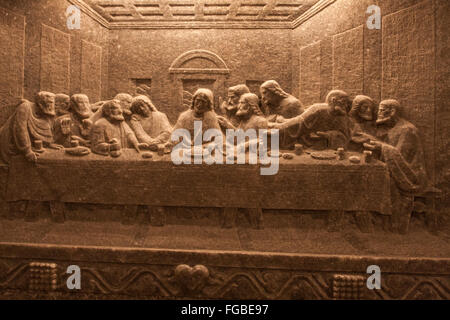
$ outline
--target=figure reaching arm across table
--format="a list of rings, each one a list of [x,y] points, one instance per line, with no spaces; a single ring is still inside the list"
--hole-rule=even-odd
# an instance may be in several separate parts
[[[340,90],[333,90],[328,95],[325,104],[316,104],[311,106],[302,114],[294,118],[288,119],[281,123],[269,123],[269,127],[273,129],[278,129],[282,132],[290,129],[290,135],[308,146],[319,147],[317,141],[325,141],[325,148],[334,149],[341,147],[346,147],[350,139],[351,133],[351,122],[347,114],[350,109],[351,103],[348,94]]]

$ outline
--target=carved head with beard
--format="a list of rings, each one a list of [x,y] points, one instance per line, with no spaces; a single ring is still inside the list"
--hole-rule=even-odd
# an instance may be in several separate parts
[[[133,97],[129,94],[125,93],[118,93],[113,99],[119,101],[122,111],[128,114],[131,112],[129,111],[133,101]]]
[[[57,115],[60,116],[69,113],[70,102],[70,98],[68,95],[64,94],[56,94],[55,99],[55,107]]]
[[[117,100],[110,100],[112,101],[108,101],[103,105],[102,110],[102,114],[104,118],[105,118],[110,122],[114,124],[117,124],[123,121],[124,121],[123,113],[121,107],[120,102]]]
[[[352,103],[347,93],[341,90],[333,90],[331,91],[330,91],[326,98],[326,102],[330,108],[331,109],[331,113],[336,116],[345,116],[350,110]]]
[[[358,122],[371,121],[375,121],[377,116],[377,107],[374,101],[369,96],[359,95],[354,98],[351,111],[349,113],[350,116]]]
[[[213,106],[214,100],[212,91],[208,89],[202,88],[200,88],[194,93],[192,103],[191,109],[192,109],[197,117],[202,117],[205,112],[213,110]]]
[[[392,126],[396,124],[400,116],[400,104],[397,100],[391,99],[387,100],[385,100],[381,102],[378,109],[378,113],[376,122],[377,126],[382,125],[390,125]]]
[[[92,113],[88,97],[86,95],[82,94],[73,94],[70,100],[70,111],[81,119],[85,119],[89,118],[92,114]]]
[[[244,84],[240,84],[229,88],[228,91],[228,97],[226,109],[229,112],[235,111],[237,110],[240,98],[243,94],[250,93],[250,92],[249,88],[245,85]]]
[[[256,95],[252,93],[246,93],[241,96],[239,100],[238,109],[236,116],[243,120],[248,120],[251,116],[255,114],[255,115],[264,116],[259,108],[259,97]]]
[[[52,117],[56,116],[55,105],[55,94],[49,92],[41,91],[36,94],[35,98],[35,102],[38,107],[38,111],[43,115],[48,117]]]

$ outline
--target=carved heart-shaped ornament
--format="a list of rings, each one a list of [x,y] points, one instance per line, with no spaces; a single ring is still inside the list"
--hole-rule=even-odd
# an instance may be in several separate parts
[[[205,285],[209,277],[209,272],[208,268],[202,265],[198,265],[191,267],[185,264],[183,264],[176,267],[175,272],[175,278],[180,285],[185,289],[192,291],[200,291]]]

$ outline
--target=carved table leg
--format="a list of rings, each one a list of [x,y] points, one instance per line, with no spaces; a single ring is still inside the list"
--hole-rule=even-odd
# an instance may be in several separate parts
[[[368,211],[359,211],[355,213],[355,220],[357,225],[362,233],[373,233],[374,230],[370,212]]]
[[[65,204],[64,202],[54,201],[50,201],[50,210],[52,221],[58,223],[64,223],[65,219]]]
[[[137,214],[136,223],[139,224],[143,224],[145,225],[150,224],[150,217],[148,207],[145,205],[139,205],[137,209]]]
[[[413,198],[412,196],[402,196],[400,201],[399,202],[399,206],[400,210],[397,213],[396,221],[397,223],[398,233],[403,234],[407,234],[409,230],[410,221],[414,203]]]
[[[164,226],[166,221],[165,207],[158,207],[148,206],[148,211],[150,215],[150,224],[153,226]]]
[[[382,215],[382,227],[385,232],[392,232],[392,224],[391,219],[392,221],[392,216],[390,215]]]
[[[438,227],[438,216],[437,212],[435,208],[435,200],[434,196],[431,196],[426,198],[426,209],[425,214],[426,224],[428,228],[428,229],[431,233],[435,233],[437,231]]]
[[[9,202],[9,213],[7,216],[9,220],[18,219],[24,217],[28,203],[28,201],[24,200],[19,201]]]
[[[248,214],[251,226],[255,229],[263,229],[263,222],[262,209],[260,208],[250,208],[246,210],[248,210]]]
[[[239,208],[223,208],[222,223],[222,228],[232,228],[235,226],[238,209]]]
[[[39,213],[38,211],[41,204],[41,202],[37,201],[29,201],[25,213],[25,221],[32,222],[37,220],[39,215]]]
[[[122,216],[122,224],[126,225],[130,225],[135,223],[137,215],[138,205],[126,205],[123,207]]]
[[[335,211],[330,211],[328,215],[327,227],[327,231],[330,232],[336,232],[341,231],[341,230],[343,226],[345,212],[342,210],[333,210]]]

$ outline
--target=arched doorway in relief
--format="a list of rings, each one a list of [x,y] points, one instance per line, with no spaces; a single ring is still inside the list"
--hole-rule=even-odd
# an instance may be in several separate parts
[[[176,93],[172,98],[173,99],[171,105],[177,108],[176,112],[183,112],[190,106],[192,99],[192,94],[199,88],[207,88],[213,91],[215,99],[215,108],[218,108],[218,97],[224,94],[226,87],[226,80],[229,76],[230,72],[224,60],[214,53],[207,50],[192,50],[184,53],[174,60],[169,69],[169,73]]]

